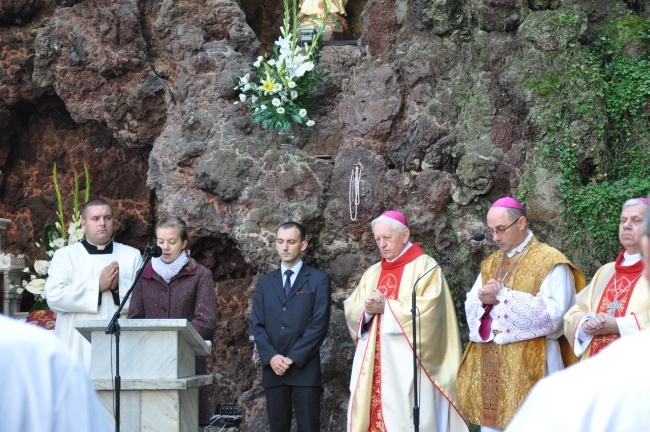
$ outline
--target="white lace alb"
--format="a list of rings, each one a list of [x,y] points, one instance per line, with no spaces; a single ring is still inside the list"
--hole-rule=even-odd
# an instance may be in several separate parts
[[[545,302],[542,297],[509,289],[505,286],[496,297],[500,301],[494,308],[491,315],[495,318],[492,324],[492,328],[499,331],[494,340],[498,344],[510,343],[547,335],[553,333],[555,329]]]

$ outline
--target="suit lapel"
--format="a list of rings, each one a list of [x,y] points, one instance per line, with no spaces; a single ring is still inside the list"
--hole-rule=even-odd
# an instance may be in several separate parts
[[[308,278],[309,274],[309,270],[307,266],[303,263],[302,267],[295,280],[290,291],[289,295],[286,300],[288,300],[296,294],[296,292],[300,291],[302,287],[306,282]]]
[[[285,302],[285,300],[283,285],[283,277],[281,271],[281,269],[277,269],[274,274],[273,277],[273,289],[280,300],[281,304]]]

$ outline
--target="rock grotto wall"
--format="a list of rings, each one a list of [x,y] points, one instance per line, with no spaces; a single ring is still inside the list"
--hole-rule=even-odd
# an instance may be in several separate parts
[[[272,144],[272,133],[253,126],[233,87],[233,77],[247,73],[247,63],[276,39],[282,11],[280,0],[141,0],[18,0],[0,5],[0,216],[13,220],[3,249],[36,257],[34,245],[46,221],[54,222],[55,196],[52,185],[52,165],[57,162],[63,190],[72,190],[72,171],[83,172],[84,162],[91,168],[92,193],[114,201],[119,222],[116,239],[141,248],[151,240],[153,223],[160,217],[177,213],[189,223],[192,254],[213,271],[219,302],[219,323],[210,364],[216,379],[210,390],[213,404],[238,404],[244,413],[244,430],[263,430],[266,424],[259,361],[249,340],[250,305],[256,280],[275,266],[274,233],[277,224],[292,218],[308,226],[310,247],[305,261],[331,273],[333,284],[331,328],[323,349],[324,389],[322,430],[344,430],[353,343],[345,326],[342,305],[366,267],[378,260],[368,222],[387,208],[399,208],[409,217],[412,235],[438,259],[482,227],[489,202],[504,194],[518,194],[525,173],[531,182],[527,200],[533,229],[545,240],[559,239],[556,172],[536,164],[536,144],[547,131],[554,102],[539,98],[525,84],[528,78],[552,71],[562,73],[578,46],[590,44],[607,23],[626,10],[625,2],[609,0],[467,0],[463,1],[405,0],[350,0],[350,22],[357,45],[324,47],[321,65],[331,73],[317,92],[316,126],[304,131],[305,146],[299,151],[277,150]],[[470,245],[443,268],[457,299],[462,299],[491,245]],[[585,158],[594,158],[605,145],[585,118],[575,128],[576,144],[588,149]],[[348,195],[351,168],[362,163],[358,220],[351,221]],[[634,2],[636,12],[645,17],[645,2]]]

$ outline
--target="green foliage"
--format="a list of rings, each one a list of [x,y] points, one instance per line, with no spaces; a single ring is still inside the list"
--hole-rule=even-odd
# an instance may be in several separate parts
[[[63,200],[60,187],[58,180],[57,164],[54,162],[53,171],[53,183],[57,200],[57,217],[56,230],[47,222],[44,231],[44,245],[46,249],[52,239],[59,238],[67,241],[67,236],[65,224],[65,216]],[[79,180],[77,172],[75,170],[73,181],[73,197],[72,221],[79,226],[81,219],[79,201]],[[89,201],[90,187],[90,176],[88,166],[84,163],[85,182],[86,186],[85,193],[85,202]],[[54,238],[49,238],[46,240],[46,236]]]
[[[562,76],[558,73],[544,73],[539,76],[526,81],[524,84],[524,88],[528,90],[533,90],[536,96],[540,98],[544,98],[559,91],[563,82]]]
[[[85,237],[85,233],[81,226],[81,218],[79,210],[79,182],[78,175],[74,171],[73,210],[73,215],[66,231],[63,197],[58,179],[57,163],[53,167],[53,183],[57,200],[57,220],[54,226],[46,222],[43,230],[42,243],[36,242],[36,247],[41,250],[50,260],[57,250],[67,245],[82,241]],[[49,309],[46,301],[44,288],[48,275],[49,261],[41,259],[30,261],[33,267],[32,279],[28,282],[24,281],[23,285],[25,289],[34,295],[35,302],[29,312],[36,310],[45,310]],[[84,170],[86,177],[85,203],[89,200],[90,188],[90,177],[88,167],[84,163]]]
[[[577,25],[580,20],[580,14],[573,12],[560,11],[558,14],[559,19],[558,26],[568,26]]]
[[[46,222],[43,230],[42,245],[46,252],[50,251],[55,249],[53,245],[55,240],[61,237],[59,231],[53,226],[48,222]]]
[[[84,164],[85,184],[85,190],[84,203],[89,201],[90,199],[91,182],[91,178],[88,166],[87,164]]]
[[[629,136],[631,123],[640,117],[647,106],[650,93],[650,60],[648,56],[648,45],[650,41],[650,21],[634,15],[629,15],[616,20],[606,34],[599,39],[594,45],[594,54],[590,61],[602,69],[604,94],[607,102],[607,113],[610,118],[613,136],[619,143],[624,143]]]
[[[533,91],[540,98],[553,98],[554,108],[546,135],[538,147],[544,163],[552,163],[561,173],[560,192],[565,210],[562,216],[563,223],[572,236],[572,240],[576,245],[592,245],[592,258],[602,262],[611,261],[620,249],[617,232],[621,205],[626,199],[647,195],[650,190],[650,162],[646,138],[635,135],[640,123],[648,124],[647,110],[650,93],[650,61],[648,53],[650,38],[650,22],[637,16],[629,15],[615,20],[604,35],[589,49],[569,49],[564,60],[569,66],[561,78],[555,72],[547,72],[526,82],[526,88]],[[595,135],[605,143],[605,150],[595,155],[586,153],[587,149],[575,142],[572,127],[577,119],[595,126]],[[591,170],[585,168],[585,161],[594,165]]]
[[[633,197],[645,196],[650,189],[650,178],[643,178],[634,177],[630,178],[622,178],[611,183],[606,181],[596,185],[590,184],[580,188],[580,194],[569,199],[572,215],[579,215],[579,221],[584,224],[583,229],[600,246],[612,254],[616,253],[621,247],[617,236],[621,206],[624,201]]]
[[[65,240],[66,239],[65,220],[61,191],[58,180],[57,167],[56,163],[54,163],[53,170],[53,183],[57,200],[57,216],[59,232],[59,236]]]

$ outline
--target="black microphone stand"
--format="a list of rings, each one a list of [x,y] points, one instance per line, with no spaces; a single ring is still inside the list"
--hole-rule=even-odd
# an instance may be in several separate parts
[[[450,258],[464,246],[472,240],[478,241],[482,241],[485,237],[482,233],[477,233],[462,243],[453,251],[445,257],[433,267],[421,275],[414,283],[412,291],[412,319],[413,333],[412,337],[413,343],[413,382],[414,396],[413,415],[414,431],[419,432],[420,419],[419,418],[420,412],[418,388],[418,382],[419,372],[417,352],[416,301],[416,287],[419,281],[425,276],[440,266],[444,262]]]
[[[161,256],[162,252],[158,246],[145,248],[144,256],[145,260],[138,271],[130,288],[127,292],[113,316],[106,329],[104,334],[111,334],[115,336],[116,374],[114,378],[115,396],[115,431],[120,432],[120,403],[121,379],[119,369],[120,359],[119,355],[120,327],[118,321],[119,316],[136,284],[140,278],[143,271],[152,257],[157,257]]]

